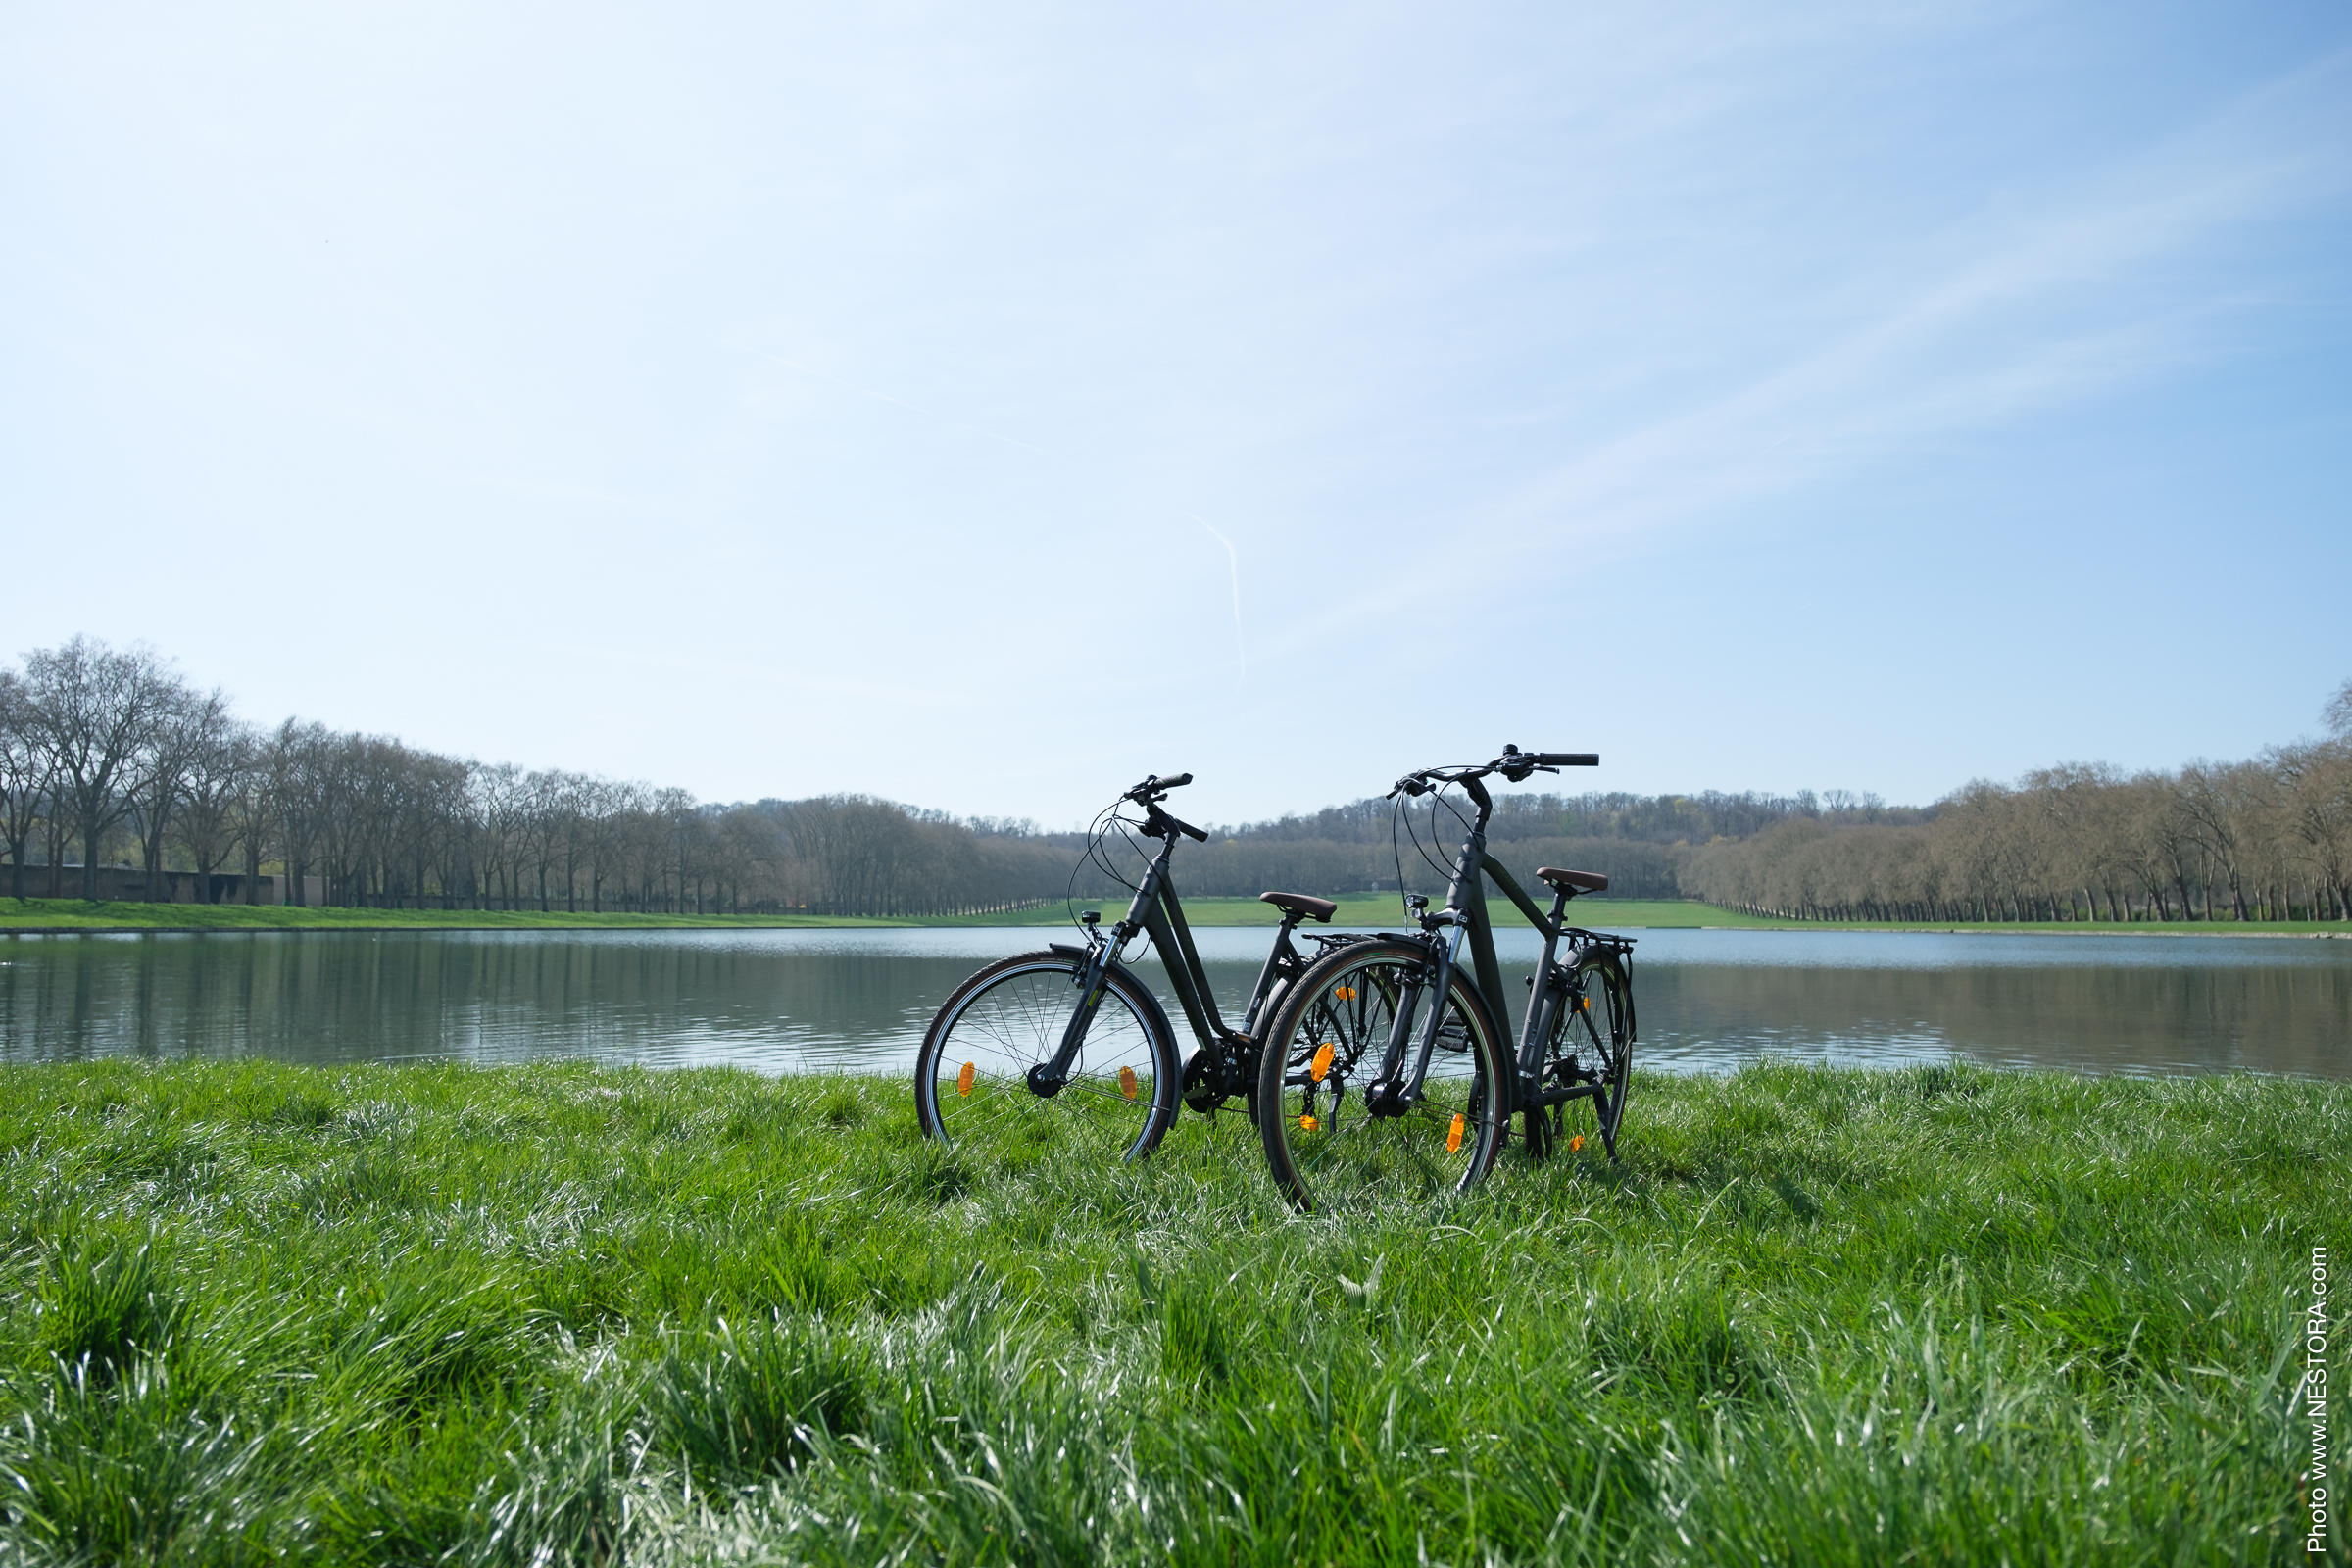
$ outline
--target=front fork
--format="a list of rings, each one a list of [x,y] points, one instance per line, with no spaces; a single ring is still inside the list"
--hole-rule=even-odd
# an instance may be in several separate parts
[[[1450,912],[1435,919],[1450,923],[1450,934],[1436,941],[1437,959],[1426,982],[1417,974],[1407,976],[1398,999],[1378,1075],[1366,1091],[1366,1108],[1374,1116],[1400,1116],[1419,1102],[1446,1010],[1444,1003],[1449,993],[1450,981],[1467,929],[1466,921]],[[1426,1021],[1421,1021],[1409,1078],[1403,1076],[1404,1055],[1414,1034],[1425,984],[1434,995]]]
[[[1052,1098],[1064,1086],[1107,988],[1110,969],[1128,941],[1145,926],[1145,912],[1159,896],[1167,853],[1164,849],[1149,869],[1128,911],[1106,938],[1090,922],[1087,928],[1088,956],[1075,982],[1081,998],[1065,1026],[1060,1044],[1052,1059],[1034,1064],[1026,1074],[1027,1088],[1038,1098]]]

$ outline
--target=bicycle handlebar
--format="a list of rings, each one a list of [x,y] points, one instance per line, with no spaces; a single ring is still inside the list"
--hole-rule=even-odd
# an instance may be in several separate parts
[[[1498,772],[1516,783],[1537,770],[1550,770],[1563,766],[1598,766],[1598,753],[1521,753],[1514,745],[1506,745],[1502,756],[1485,764],[1443,766],[1418,770],[1397,780],[1387,796],[1391,799],[1401,793],[1417,797],[1432,788],[1432,781],[1465,783]]]
[[[1205,843],[1209,837],[1206,831],[1191,825],[1162,811],[1156,814],[1169,826],[1191,837],[1197,841]]]
[[[1144,803],[1151,797],[1188,785],[1193,781],[1193,774],[1187,772],[1162,779],[1154,774],[1123,794],[1122,799]]]

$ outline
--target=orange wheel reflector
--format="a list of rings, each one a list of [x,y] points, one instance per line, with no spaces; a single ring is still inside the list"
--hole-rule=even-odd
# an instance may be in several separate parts
[[[1312,1132],[1319,1129],[1319,1119],[1311,1114],[1303,1114],[1298,1119],[1298,1124],[1301,1131]]]
[[[958,1096],[968,1097],[972,1092],[976,1078],[976,1063],[967,1060],[958,1072],[956,1082]]]
[[[1117,1075],[1117,1080],[1122,1096],[1131,1101],[1137,1098],[1139,1091],[1139,1085],[1137,1077],[1131,1066],[1122,1065]]]
[[[1592,1005],[1592,998],[1588,995],[1580,999],[1583,1009],[1590,1012]]]
[[[1357,993],[1355,987],[1343,985],[1335,988],[1333,994],[1335,998],[1343,1002],[1355,1000]]]
[[[1451,1120],[1446,1140],[1447,1152],[1457,1152],[1463,1141],[1465,1130],[1465,1115],[1457,1112]]]
[[[1571,1152],[1581,1152],[1585,1140],[1581,1134],[1573,1137],[1570,1142]]]
[[[1311,1081],[1321,1083],[1329,1073],[1335,1054],[1335,1043],[1327,1042],[1319,1046],[1312,1058],[1309,1069]]]

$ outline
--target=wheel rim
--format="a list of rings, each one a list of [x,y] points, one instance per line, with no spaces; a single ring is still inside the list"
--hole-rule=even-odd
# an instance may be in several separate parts
[[[1424,1198],[1458,1190],[1483,1173],[1498,1130],[1476,1025],[1451,997],[1419,1102],[1398,1115],[1371,1115],[1365,1095],[1378,1071],[1411,959],[1376,956],[1352,961],[1320,983],[1304,1001],[1282,1046],[1285,1080],[1275,1113],[1296,1198],[1311,1207],[1326,1208],[1381,1200]],[[1429,1004],[1424,996],[1404,1057],[1407,1070]]]
[[[989,1149],[1019,1165],[1064,1152],[1099,1159],[1126,1158],[1149,1148],[1163,1086],[1155,1064],[1152,1031],[1134,1004],[1116,985],[1107,987],[1062,1088],[1048,1098],[1031,1092],[1029,1069],[1050,1062],[1057,1051],[1077,998],[1072,964],[1037,963],[996,975],[954,1007],[938,1027],[924,1083],[934,1132],[953,1147]]]

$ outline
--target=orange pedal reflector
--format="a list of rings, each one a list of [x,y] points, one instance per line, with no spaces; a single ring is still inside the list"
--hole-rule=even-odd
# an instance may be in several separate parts
[[[1592,1005],[1592,998],[1588,995],[1580,999],[1583,1009],[1590,1012]]]
[[[956,1082],[958,1096],[968,1097],[972,1092],[976,1077],[976,1063],[967,1060],[958,1072]]]
[[[1447,1152],[1457,1152],[1461,1147],[1465,1130],[1465,1115],[1457,1112],[1451,1120],[1446,1140]]]
[[[1316,1083],[1322,1082],[1328,1074],[1334,1058],[1335,1051],[1335,1043],[1327,1042],[1319,1047],[1313,1056],[1309,1067],[1310,1077]]]
[[[1573,1137],[1570,1142],[1571,1152],[1580,1152],[1585,1141],[1581,1134]]]
[[[1138,1079],[1131,1066],[1122,1065],[1117,1075],[1117,1081],[1122,1095],[1131,1101],[1137,1098],[1139,1091]]]

